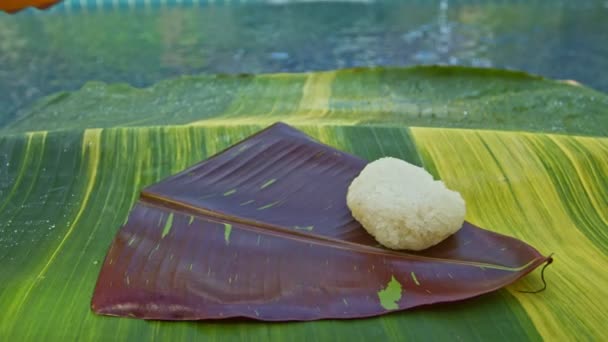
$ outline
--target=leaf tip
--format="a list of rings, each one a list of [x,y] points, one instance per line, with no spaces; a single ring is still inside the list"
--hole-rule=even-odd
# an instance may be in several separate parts
[[[545,264],[542,268],[541,271],[541,280],[543,284],[543,287],[537,290],[516,290],[516,291],[521,293],[536,294],[544,291],[547,287],[547,283],[545,279],[545,270],[549,265],[553,263],[553,254],[555,253],[551,253],[547,258]]]

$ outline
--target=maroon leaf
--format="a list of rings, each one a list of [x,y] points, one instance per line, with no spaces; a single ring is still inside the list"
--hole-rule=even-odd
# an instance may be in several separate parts
[[[112,244],[101,271],[92,301],[92,309],[99,314],[136,317],[145,319],[188,320],[242,317],[273,321],[366,317],[423,305],[461,300],[493,291],[516,281],[549,259],[524,242],[478,228],[467,222],[459,232],[435,247],[419,253],[407,253],[384,249],[352,218],[345,202],[348,185],[365,165],[365,161],[316,142],[302,133],[284,124],[277,124],[195,166],[146,189]]]

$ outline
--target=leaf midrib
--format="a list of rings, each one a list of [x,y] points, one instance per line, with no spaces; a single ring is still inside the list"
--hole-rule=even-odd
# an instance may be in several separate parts
[[[499,270],[510,272],[517,272],[522,271],[531,266],[535,267],[549,259],[534,251],[539,255],[527,263],[516,267],[511,267],[486,263],[431,257],[407,253],[408,252],[398,252],[342,240],[320,235],[306,233],[299,231],[293,231],[279,226],[240,217],[228,215],[219,211],[210,210],[203,208],[197,207],[181,201],[161,196],[147,191],[142,191],[140,200],[147,205],[163,210],[172,209],[184,213],[220,223],[227,220],[231,223],[239,224],[239,228],[251,230],[285,238],[328,247],[382,256],[389,256],[418,261],[429,261],[441,263]]]

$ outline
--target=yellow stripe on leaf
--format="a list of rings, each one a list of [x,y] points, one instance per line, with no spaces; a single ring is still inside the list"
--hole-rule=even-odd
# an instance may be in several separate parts
[[[608,262],[608,258],[581,230],[568,213],[571,202],[561,197],[543,160],[549,158],[565,163],[569,162],[565,158],[555,159],[552,150],[535,148],[547,142],[549,136],[540,134],[513,133],[443,129],[414,128],[412,132],[426,165],[436,171],[450,188],[461,192],[467,203],[467,219],[480,226],[516,237],[536,247],[543,254],[555,253],[555,263],[547,271],[548,290],[540,294],[534,295],[519,293],[517,289],[534,289],[541,286],[537,275],[531,275],[509,288],[523,307],[541,335],[547,340],[585,338],[579,334],[585,331],[593,336],[604,330],[607,317],[603,303],[608,296],[608,276],[604,270]],[[608,138],[549,137],[561,143],[576,143],[577,148],[587,151],[592,158],[600,158],[608,145]],[[581,180],[588,189],[599,185],[597,175],[606,170],[605,160],[595,160],[584,172],[579,166],[577,173],[570,176]],[[586,193],[574,193],[573,202]],[[602,192],[608,191],[605,187],[596,190]],[[578,225],[584,224],[585,220],[579,220]],[[568,153],[577,153],[570,149]]]
[[[82,153],[83,159],[87,161],[85,170],[87,180],[83,196],[78,210],[74,219],[56,248],[55,248],[42,268],[35,277],[31,279],[29,285],[25,286],[14,296],[19,299],[14,300],[12,305],[7,310],[8,315],[13,316],[18,314],[27,300],[34,287],[38,284],[39,280],[44,279],[46,273],[73,232],[78,225],[83,214],[86,209],[93,189],[96,182],[100,155],[100,143],[101,129],[89,129],[84,132],[82,147]]]
[[[336,76],[336,72],[324,72],[320,73],[313,73],[309,74],[302,90],[302,97],[299,104],[298,112],[307,116],[318,117],[325,117],[329,112],[329,103],[331,96],[331,86]]]

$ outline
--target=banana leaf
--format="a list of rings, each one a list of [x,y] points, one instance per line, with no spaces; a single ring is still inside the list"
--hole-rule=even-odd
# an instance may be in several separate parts
[[[346,203],[347,187],[365,165],[363,160],[315,142],[300,132],[279,122],[212,158],[144,190],[126,225],[120,230],[105,260],[92,303],[93,311],[108,315],[171,320],[215,319],[239,317],[276,321],[366,317],[423,305],[461,300],[490,292],[515,281],[550,259],[520,241],[483,230],[466,223],[456,234],[423,253],[400,253],[380,248],[374,240],[351,216]]]
[[[5,340],[248,339],[252,340],[401,339],[452,340],[601,340],[605,335],[604,325],[608,278],[603,270],[608,262],[608,179],[607,96],[591,89],[506,71],[432,67],[409,69],[378,69],[287,75],[192,77],[162,82],[152,88],[136,89],[121,85],[89,84],[79,91],[54,95],[13,117],[2,117],[0,132],[0,261],[0,336]],[[388,154],[425,167],[463,195],[467,203],[467,222],[525,241],[559,260],[546,271],[547,290],[537,294],[520,293],[543,286],[538,271],[503,289],[462,302],[414,309],[366,319],[278,323],[246,321],[161,322],[98,316],[90,310],[91,297],[108,249],[142,190],[205,159],[282,119],[323,143],[369,161]]]
[[[140,89],[124,84],[109,84],[93,81],[86,84],[79,91],[54,94],[40,100],[13,117],[1,121],[0,133],[93,128],[132,127],[170,125],[219,126],[217,127],[253,125],[260,129],[279,121],[294,125],[342,125],[439,127],[492,129],[601,136],[608,135],[608,119],[605,114],[608,100],[605,94],[588,88],[574,85],[570,82],[554,81],[520,72],[478,68],[442,67],[379,68],[369,69],[352,69],[327,72],[296,74],[186,76],[176,79],[162,81],[148,88]]]

